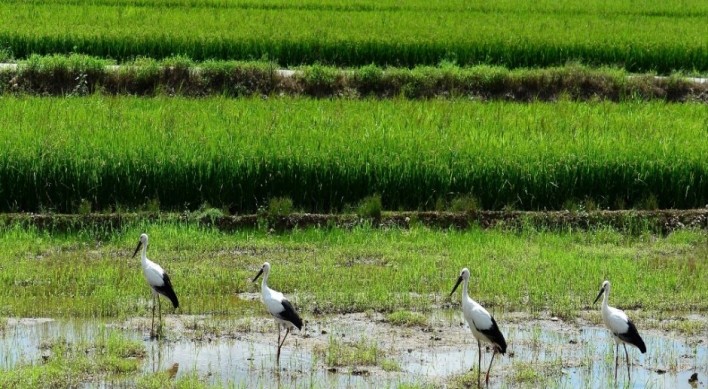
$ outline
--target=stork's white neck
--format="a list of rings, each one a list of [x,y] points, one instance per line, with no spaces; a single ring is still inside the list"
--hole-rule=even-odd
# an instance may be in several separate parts
[[[469,278],[463,278],[463,300],[469,298],[468,291],[468,286]]]
[[[262,291],[265,291],[269,289],[267,283],[269,275],[269,268],[265,268],[261,284]]]
[[[147,248],[147,244],[146,242],[143,246],[142,244],[141,255],[141,262],[144,267],[147,265],[147,259],[146,252]]]
[[[608,285],[604,293],[602,307],[603,312],[608,311],[609,309],[608,298],[609,300],[610,289],[609,285]]]

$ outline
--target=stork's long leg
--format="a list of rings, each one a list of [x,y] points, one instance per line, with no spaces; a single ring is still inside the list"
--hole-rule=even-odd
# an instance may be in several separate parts
[[[152,314],[151,329],[150,334],[151,338],[154,334],[154,318],[155,308],[154,293],[153,295]]]
[[[626,344],[623,344],[624,349],[625,351],[627,364],[628,376],[628,381],[632,380],[631,379],[630,372],[630,366],[629,362],[628,353],[626,348]]]
[[[618,350],[619,344],[616,344],[616,350],[615,354],[616,358],[615,362],[615,383],[617,380],[617,374],[618,362],[619,348]]]
[[[478,341],[478,388],[482,387],[481,386],[481,344],[479,340]]]
[[[286,332],[285,336],[284,336],[282,341],[279,345],[279,347],[282,347],[283,343],[284,345],[285,340],[287,337],[290,331],[290,330],[289,326],[286,330]]]
[[[486,376],[486,385],[488,388],[489,380],[489,373],[491,369],[494,358],[497,352],[497,348],[498,347],[494,346],[493,351],[493,353],[488,370]]]
[[[278,342],[277,355],[276,360],[277,358],[277,364],[279,364],[280,355],[281,347],[280,339],[281,331],[281,325],[282,324],[278,323]]]
[[[161,310],[161,304],[159,295],[156,295],[156,298],[158,302],[158,307],[159,325],[159,332],[161,335],[162,331],[162,327]]]

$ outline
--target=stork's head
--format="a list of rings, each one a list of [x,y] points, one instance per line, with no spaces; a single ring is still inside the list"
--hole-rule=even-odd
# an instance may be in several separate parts
[[[254,282],[264,273],[267,275],[269,272],[270,268],[270,264],[267,262],[265,262],[262,266],[257,274],[252,281],[253,282]]]
[[[144,233],[140,236],[139,242],[134,252],[133,257],[135,257],[135,256],[143,245],[146,247],[147,247],[148,243],[148,235]]]
[[[610,288],[610,282],[607,280],[605,280],[602,285],[598,295],[593,303],[593,304],[597,302],[599,300],[603,293],[609,292]]]
[[[470,272],[467,268],[463,268],[461,271],[456,283],[451,293],[449,294],[451,295],[455,292],[459,285],[464,281],[469,280],[470,276]]]

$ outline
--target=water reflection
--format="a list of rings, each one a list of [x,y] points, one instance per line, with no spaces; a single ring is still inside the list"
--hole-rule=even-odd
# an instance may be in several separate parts
[[[330,372],[318,355],[302,345],[300,337],[282,351],[280,367],[276,366],[276,342],[260,342],[215,337],[210,340],[189,340],[177,336],[159,341],[147,339],[142,332],[111,323],[89,320],[34,320],[12,321],[0,338],[0,369],[9,369],[19,364],[41,364],[43,342],[50,342],[61,337],[70,341],[89,341],[108,332],[118,332],[127,338],[144,342],[147,354],[141,367],[143,373],[164,373],[175,379],[195,373],[216,385],[255,388],[335,387],[342,388],[394,388],[402,382],[426,383],[445,383],[452,377],[466,372],[477,363],[477,343],[466,328],[460,326],[460,313],[446,311],[434,314],[431,320],[439,330],[459,332],[459,343],[440,346],[434,342],[428,342],[414,349],[404,350],[386,357],[398,362],[402,371],[390,373],[378,371],[374,374],[352,374],[349,368],[340,369],[335,373]],[[509,343],[508,355],[499,359],[498,371],[490,382],[491,387],[530,387],[545,386],[564,388],[612,386],[614,378],[614,345],[608,331],[598,326],[585,328],[560,322],[537,321],[532,324],[504,324],[503,330]],[[696,339],[672,338],[653,332],[643,332],[649,352],[641,355],[635,348],[630,351],[632,381],[626,385],[626,369],[619,368],[619,385],[632,388],[705,388],[708,374],[708,346],[700,336]],[[319,323],[313,332],[346,333],[353,338],[362,328],[347,327],[346,320]],[[119,377],[99,383],[88,383],[86,387],[108,388],[130,386],[129,379]],[[489,362],[491,350],[483,355],[483,367]],[[693,373],[698,373],[698,381],[688,383]]]

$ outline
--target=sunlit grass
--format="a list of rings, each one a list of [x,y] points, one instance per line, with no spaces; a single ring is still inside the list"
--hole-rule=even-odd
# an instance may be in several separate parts
[[[678,70],[691,71],[708,69],[708,58],[703,41],[705,33],[702,23],[708,13],[704,4],[697,0],[615,4],[602,1],[526,2],[511,1],[499,2],[386,2],[382,4],[372,1],[343,2],[247,1],[157,1],[112,1],[86,2],[44,0],[30,3],[11,1],[0,4],[0,39],[7,56],[25,57],[34,53],[83,53],[123,60],[139,57],[163,58],[178,53],[197,59],[250,59],[266,57],[288,65],[331,63],[348,66],[369,64],[411,66],[422,64],[434,65],[443,60],[457,61],[462,64],[498,64],[510,67],[538,67],[564,64],[568,61],[581,60],[593,64],[622,65],[631,70],[670,72]]]
[[[426,316],[418,312],[407,311],[403,310],[399,310],[392,313],[387,316],[387,321],[393,325],[406,326],[424,326],[428,324],[428,320]]]
[[[487,103],[456,99],[427,101],[391,100],[321,100],[284,98],[252,99],[118,98],[96,96],[76,99],[34,98],[0,98],[0,149],[0,211],[117,212],[141,208],[179,211],[215,208],[218,213],[254,213],[267,210],[271,202],[285,208],[273,211],[334,212],[350,209],[372,218],[381,210],[437,210],[439,205],[461,206],[455,199],[474,199],[462,209],[503,210],[554,210],[703,208],[708,202],[708,143],[704,141],[707,106],[698,104],[570,102],[520,104],[504,102]]]
[[[331,336],[326,348],[318,350],[319,353],[323,354],[326,366],[339,367],[346,366],[350,367],[359,366],[374,366],[384,362],[385,352],[378,347],[378,342],[374,339],[368,339],[365,337],[359,340],[352,342],[333,336]],[[390,368],[394,367],[393,362],[386,360],[385,363],[386,367]]]
[[[141,359],[146,356],[146,351],[142,342],[130,340],[114,333],[103,332],[93,343],[79,340],[70,342],[63,338],[56,339],[42,345],[44,352],[41,357],[41,361],[29,362],[23,365],[17,366],[10,370],[0,372],[0,387],[7,388],[48,387],[65,387],[74,386],[78,383],[91,380],[99,380],[110,375],[136,373],[140,367]]]
[[[604,231],[578,232],[543,232],[529,229],[513,233],[497,230],[441,231],[424,228],[400,229],[308,229],[276,234],[252,229],[223,234],[214,228],[199,227],[197,223],[143,222],[97,239],[89,229],[75,234],[52,234],[31,228],[3,227],[0,242],[0,316],[62,317],[67,316],[124,318],[150,315],[150,291],[144,280],[138,258],[130,258],[141,232],[150,234],[149,256],[169,273],[181,304],[176,314],[266,315],[259,300],[241,299],[238,293],[259,291],[259,285],[250,281],[265,260],[273,266],[269,284],[286,294],[302,314],[376,311],[389,313],[401,310],[426,311],[444,305],[458,305],[458,297],[447,297],[462,267],[471,269],[470,295],[491,310],[536,312],[546,310],[566,312],[569,318],[575,311],[600,309],[591,304],[604,278],[613,282],[612,302],[621,308],[648,311],[687,311],[707,309],[705,232],[681,231],[663,238],[650,235],[627,236]],[[163,314],[173,311],[164,303]]]

